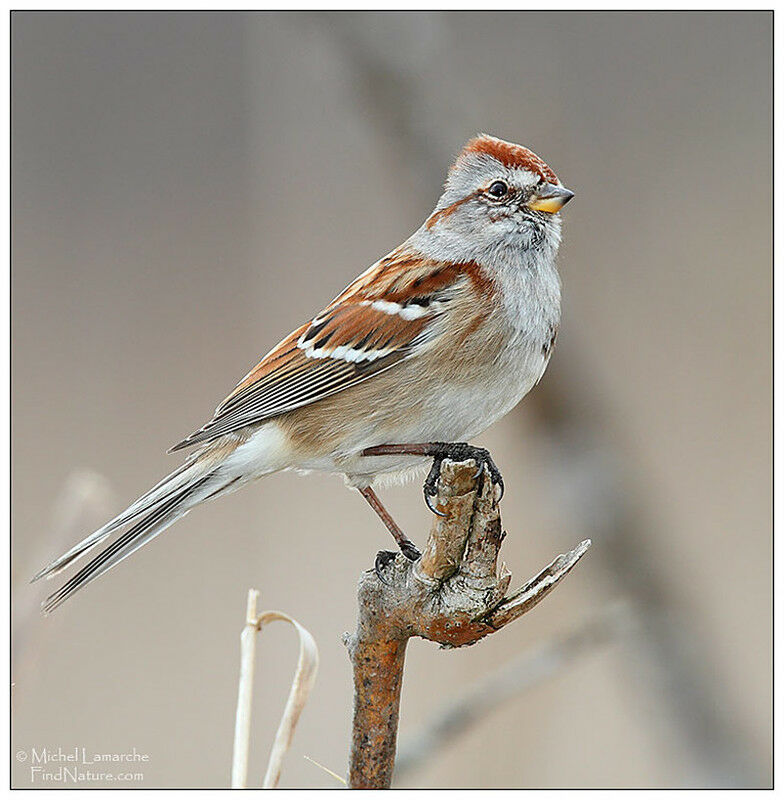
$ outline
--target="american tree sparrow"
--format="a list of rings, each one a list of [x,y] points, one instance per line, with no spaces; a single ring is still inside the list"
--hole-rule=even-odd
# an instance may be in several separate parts
[[[430,506],[441,459],[474,457],[486,464],[494,481],[501,479],[487,452],[458,442],[475,436],[513,408],[541,378],[552,353],[560,318],[560,282],[555,263],[562,228],[558,212],[572,196],[542,159],[526,148],[482,134],[467,143],[452,166],[435,210],[410,238],[363,273],[319,313],[276,345],[240,382],[204,426],[171,449],[196,448],[184,463],[129,507],[41,571],[34,579],[57,574],[119,529],[127,529],[44,602],[44,611],[51,611],[92,580],[106,572],[203,501],[234,490],[262,476],[288,469],[342,473],[373,507],[407,556],[415,560],[419,553],[382,506],[371,485],[380,476],[399,476],[435,458],[424,492]]]

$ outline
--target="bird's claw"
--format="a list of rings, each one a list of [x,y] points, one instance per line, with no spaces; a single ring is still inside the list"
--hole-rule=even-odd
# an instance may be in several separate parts
[[[438,508],[438,506],[433,503],[434,494],[431,494],[425,489],[424,494],[426,504],[433,514],[442,517],[448,516]]]
[[[397,553],[392,551],[388,551],[382,550],[377,553],[374,564],[374,571],[379,580],[386,585],[388,585],[388,583],[381,573],[395,560]]]
[[[442,517],[446,515],[435,507],[431,499],[438,494],[437,484],[440,474],[442,463],[445,458],[455,461],[463,461],[472,459],[477,463],[478,467],[474,477],[478,479],[482,472],[486,468],[492,483],[500,488],[499,502],[504,496],[504,484],[503,479],[488,450],[484,448],[475,447],[466,443],[434,443],[431,452],[434,461],[423,487],[427,506],[434,513]]]
[[[410,541],[406,541],[400,544],[400,550],[407,559],[411,561],[417,561],[421,557],[421,553],[417,547]]]
[[[503,498],[505,489],[503,479],[501,474],[494,462],[488,450],[481,448],[476,448],[477,453],[475,457],[479,466],[476,475],[477,479],[481,474],[483,469],[486,467],[491,480],[492,484],[498,486],[500,491],[498,502]]]
[[[424,497],[426,504],[432,513],[445,518],[445,513],[439,510],[437,506],[433,503],[433,498],[437,497],[438,491],[437,483],[440,473],[443,458],[435,456],[432,466],[423,486]]]
[[[377,553],[374,564],[374,571],[379,580],[386,585],[389,585],[388,581],[384,578],[382,573],[394,562],[398,554],[397,552],[393,551],[382,550]],[[413,562],[418,560],[421,556],[419,549],[411,541],[405,541],[400,544],[400,552],[409,560]]]

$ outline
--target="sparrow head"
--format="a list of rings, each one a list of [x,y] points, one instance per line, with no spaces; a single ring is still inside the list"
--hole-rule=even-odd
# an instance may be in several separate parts
[[[483,134],[471,139],[465,146],[449,171],[444,192],[425,226],[433,233],[459,238],[483,250],[509,247],[526,249],[556,247],[560,239],[560,210],[573,196],[573,192],[563,186],[554,172],[541,158],[527,148]]]

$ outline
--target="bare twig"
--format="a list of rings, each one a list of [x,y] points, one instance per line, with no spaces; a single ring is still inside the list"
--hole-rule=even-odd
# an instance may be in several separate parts
[[[314,759],[306,755],[302,756],[308,761],[313,764],[317,767],[336,780],[344,786],[347,786],[347,781],[342,777],[324,765],[318,762]]]
[[[237,706],[236,712],[231,784],[232,788],[246,788],[247,782],[250,730],[252,710],[253,679],[255,666],[256,634],[258,630],[257,604],[259,592],[252,588],[248,593],[245,625],[241,634],[241,656]]]
[[[456,700],[452,700],[434,713],[423,729],[408,738],[399,749],[395,770],[396,779],[428,762],[450,742],[505,702],[559,673],[581,656],[596,650],[614,639],[632,624],[630,609],[621,602],[605,609],[594,617],[582,622],[566,634],[543,643],[523,653],[481,679]]]
[[[262,784],[262,788],[275,788],[279,780],[283,758],[288,750],[298,721],[316,677],[318,665],[318,650],[312,635],[295,620],[282,612],[268,610],[257,616],[258,591],[251,589],[248,594],[246,622],[241,635],[241,661],[232,767],[232,788],[246,788],[247,781],[253,678],[255,663],[256,635],[264,625],[274,621],[284,621],[293,626],[299,635],[299,654],[297,666],[288,697],[271,750],[267,769]]]
[[[263,612],[259,619],[259,629],[271,621],[283,621],[289,623],[296,629],[299,636],[299,653],[296,671],[270,754],[268,765],[262,784],[262,788],[275,788],[279,781],[283,757],[288,750],[298,721],[315,680],[318,667],[318,651],[315,641],[309,632],[295,620],[287,615],[276,611]]]
[[[444,461],[438,485],[437,506],[445,516],[435,518],[423,556],[414,564],[400,554],[380,572],[364,572],[359,583],[359,613],[356,633],[344,637],[353,664],[355,693],[353,730],[348,783],[353,788],[386,788],[392,785],[401,687],[407,640],[415,635],[448,647],[471,645],[513,621],[539,603],[568,573],[591,545],[587,539],[567,554],[559,556],[520,589],[506,596],[512,576],[498,557],[503,535],[497,502],[499,493],[484,471],[477,477],[474,460],[459,462]]]

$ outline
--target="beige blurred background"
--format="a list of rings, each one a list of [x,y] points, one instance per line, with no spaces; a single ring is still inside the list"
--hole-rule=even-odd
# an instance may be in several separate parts
[[[410,647],[402,702],[401,749],[440,711],[510,658],[560,641],[611,613],[609,629],[558,664],[538,663],[540,674],[465,731],[399,775],[399,786],[470,787],[771,786],[771,15],[767,13],[14,13],[12,17],[13,311],[13,750],[84,747],[92,752],[146,752],[141,787],[228,786],[240,634],[247,588],[260,588],[263,606],[286,610],[312,631],[321,648],[321,672],[284,767],[282,787],[337,787],[306,755],[342,774],[346,769],[352,682],[340,635],[354,626],[356,580],[389,538],[365,504],[335,477],[280,475],[200,509],[45,620],[36,607],[52,585],[27,584],[28,576],[179,463],[164,450],[207,419],[213,407],[263,352],[417,227],[436,201],[446,168],[464,141],[479,130],[530,145],[578,195],[565,211],[564,320],[555,356],[543,382],[523,404],[482,438],[505,473],[505,559],[519,582],[587,535],[595,545],[571,577],[531,615],[474,648],[446,652],[418,639]],[[260,643],[250,782],[258,784],[297,656],[292,631],[272,627]],[[430,519],[417,485],[382,493],[412,538],[422,541]],[[14,786],[32,786],[30,764],[12,757]]]

